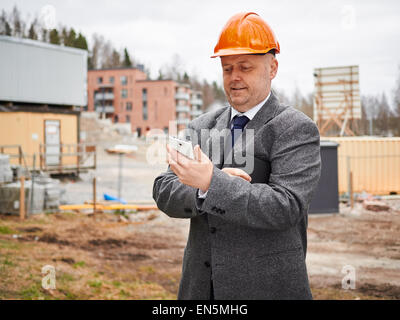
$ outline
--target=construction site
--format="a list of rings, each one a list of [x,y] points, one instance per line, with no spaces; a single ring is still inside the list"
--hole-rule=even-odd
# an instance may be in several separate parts
[[[191,220],[171,218],[159,210],[153,198],[153,184],[156,177],[168,169],[165,144],[160,132],[172,134],[167,122],[174,121],[177,133],[188,126],[189,122],[202,114],[202,94],[188,85],[170,80],[149,80],[142,68],[131,67],[90,71],[88,80],[87,51],[0,35],[0,68],[5,71],[0,74],[0,300],[7,300],[110,300],[176,300],[182,272],[182,263]],[[309,207],[308,216],[306,265],[313,298],[317,300],[400,300],[400,137],[392,136],[361,135],[359,128],[363,116],[362,112],[358,65],[314,68],[313,119],[320,131],[321,175],[318,187]],[[148,154],[155,150],[160,161],[150,163]],[[41,61],[37,66],[27,63],[29,55]],[[16,56],[21,60],[3,64]],[[158,129],[159,135],[152,135],[151,129]],[[16,74],[14,83],[8,74]]]

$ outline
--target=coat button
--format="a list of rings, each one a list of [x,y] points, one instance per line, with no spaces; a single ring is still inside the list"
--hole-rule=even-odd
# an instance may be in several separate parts
[[[217,229],[215,227],[211,227],[210,230],[210,231],[213,235],[215,233]]]
[[[211,266],[210,263],[211,262],[205,261],[204,264],[206,267],[210,267]]]

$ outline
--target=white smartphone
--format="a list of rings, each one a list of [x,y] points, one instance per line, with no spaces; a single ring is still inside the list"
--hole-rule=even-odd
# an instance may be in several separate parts
[[[169,136],[169,145],[173,148],[187,157],[191,159],[195,159],[193,149],[192,143],[187,141],[182,140],[171,136]]]

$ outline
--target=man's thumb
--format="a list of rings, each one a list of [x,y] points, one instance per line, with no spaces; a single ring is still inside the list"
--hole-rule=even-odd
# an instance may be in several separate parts
[[[194,151],[195,157],[197,161],[201,161],[202,157],[202,153],[201,149],[199,145],[197,145],[194,147]]]

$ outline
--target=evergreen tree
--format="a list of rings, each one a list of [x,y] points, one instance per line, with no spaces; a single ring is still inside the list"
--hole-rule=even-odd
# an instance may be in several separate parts
[[[75,41],[74,46],[76,48],[85,49],[83,50],[88,50],[88,47],[86,38],[80,33],[79,32],[78,36]]]
[[[132,67],[132,63],[127,49],[126,47],[124,50],[124,59],[122,65],[124,67]]]
[[[188,72],[184,72],[183,79],[183,83],[185,83],[189,84],[190,83],[190,79],[188,74],[186,73]]]
[[[10,25],[8,21],[6,12],[3,10],[2,9],[2,13],[0,17],[0,34],[2,35],[6,35],[11,36],[12,32]]]
[[[10,36],[12,35],[12,30],[8,22],[6,20],[5,27],[5,35]]]
[[[76,40],[76,33],[73,28],[71,28],[68,34],[66,39],[64,39],[64,44],[65,46],[74,47]]]
[[[28,32],[28,38],[34,40],[38,40],[38,33],[37,35],[36,30],[37,20],[35,19],[31,24],[31,25]]]
[[[49,37],[49,41],[51,44],[60,45],[60,37],[58,33],[57,29],[52,29],[50,32]]]

